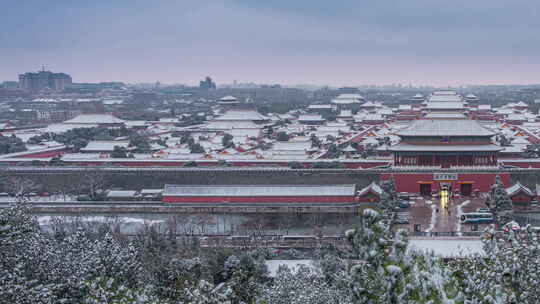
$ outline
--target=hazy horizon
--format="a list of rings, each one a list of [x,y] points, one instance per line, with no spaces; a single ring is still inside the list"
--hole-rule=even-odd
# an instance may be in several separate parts
[[[467,1],[400,0],[365,3],[349,0],[333,3],[326,1],[264,1],[233,0],[160,2],[138,1],[25,1],[3,0],[0,15],[3,29],[0,33],[0,80],[16,80],[19,73],[39,70],[43,64],[49,70],[71,74],[74,82],[123,81],[130,83],[149,83],[153,82],[195,84],[209,74],[218,84],[237,82],[321,85],[337,86],[399,83],[409,85],[457,86],[468,84],[540,84],[540,38],[536,30],[540,27],[540,2],[523,0]]]

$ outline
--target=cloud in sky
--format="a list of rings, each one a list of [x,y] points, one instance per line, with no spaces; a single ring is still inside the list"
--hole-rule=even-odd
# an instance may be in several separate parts
[[[304,83],[342,85],[374,83],[453,84],[476,83],[540,83],[540,36],[537,32],[540,27],[540,2],[520,0],[451,0],[326,1],[288,0],[257,1],[245,0],[128,1],[4,0],[0,12],[0,79],[15,79],[20,72],[35,70],[43,64],[53,70],[71,73],[75,81],[100,81],[117,80],[131,82],[159,81],[170,83],[194,83],[209,74],[222,83],[234,80],[273,83]]]

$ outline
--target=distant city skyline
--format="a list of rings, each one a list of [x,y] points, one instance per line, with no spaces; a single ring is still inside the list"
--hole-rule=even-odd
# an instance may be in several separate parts
[[[456,86],[470,84],[540,84],[540,36],[536,33],[540,25],[540,3],[536,1],[516,0],[439,1],[427,0],[399,0],[368,3],[350,0],[337,2],[297,0],[255,1],[239,0],[189,1],[93,1],[87,2],[70,1],[4,0],[0,14],[3,29],[0,33],[0,81],[16,80],[20,73],[40,70],[43,64],[48,70],[70,74],[75,82],[122,81],[128,83],[179,83],[194,85],[209,75],[218,83],[249,82],[266,84],[352,86],[374,84],[382,85],[396,83],[417,85]]]

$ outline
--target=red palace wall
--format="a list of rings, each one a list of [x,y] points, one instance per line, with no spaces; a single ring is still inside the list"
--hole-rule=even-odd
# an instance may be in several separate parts
[[[519,193],[511,197],[513,203],[522,203],[522,204],[526,203],[530,203],[533,198],[533,197],[530,196],[523,193]]]
[[[60,149],[58,150],[42,152],[31,153],[31,152],[27,154],[18,156],[17,158],[46,158],[59,156],[63,154],[66,150],[67,149]]]
[[[358,201],[363,202],[379,202],[380,200],[379,196],[374,194],[370,192],[367,193],[363,195],[358,197]]]
[[[338,203],[356,202],[356,198],[353,196],[335,196],[313,197],[308,197],[304,196],[300,197],[274,196],[237,197],[184,197],[164,196],[162,199],[163,202],[172,203],[273,203],[284,202],[288,203],[295,202],[321,202]]]
[[[436,191],[440,190],[440,183],[450,183],[452,187],[453,191],[460,191],[460,187],[461,183],[472,183],[472,191],[478,190],[481,192],[488,192],[495,181],[495,177],[499,175],[504,185],[508,188],[511,184],[510,173],[458,173],[458,179],[450,181],[438,181],[434,180],[434,173],[383,173],[380,178],[383,180],[387,180],[393,178],[395,181],[398,192],[420,193],[420,184],[425,183],[431,183],[431,190]]]

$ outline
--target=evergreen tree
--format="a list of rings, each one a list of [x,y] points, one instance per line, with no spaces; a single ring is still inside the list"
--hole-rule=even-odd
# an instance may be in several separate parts
[[[128,158],[129,156],[127,149],[125,147],[115,146],[114,147],[114,148],[110,155],[110,157],[115,158]]]
[[[350,268],[346,281],[348,281],[354,303],[376,304],[427,303],[454,303],[449,299],[455,299],[459,296],[458,292],[454,287],[455,282],[449,270],[440,266],[437,259],[431,256],[407,252],[408,240],[406,231],[402,230],[389,234],[390,230],[388,224],[378,212],[370,209],[365,209],[359,228],[347,231],[346,236],[351,245],[352,249],[350,257],[361,262]]]
[[[222,138],[222,145],[224,148],[228,148],[234,146],[233,140],[233,136],[231,134],[227,133],[225,133]]]
[[[320,275],[317,271],[305,266],[300,266],[298,270],[294,272],[285,266],[281,266],[278,270],[273,284],[264,288],[258,302],[256,303],[273,304],[345,304],[354,303],[350,294],[347,289],[342,289],[338,286],[327,283]]]
[[[277,140],[282,142],[289,141],[290,137],[286,132],[282,131],[280,131],[277,135]]]
[[[486,204],[490,209],[493,214],[495,219],[495,223],[497,227],[501,227],[514,220],[513,213],[513,204],[511,199],[508,195],[500,177],[497,175],[495,180],[495,184],[492,185]]]
[[[393,179],[381,181],[380,186],[382,190],[380,202],[380,207],[383,213],[383,217],[388,224],[389,229],[392,229],[392,227],[396,218],[396,211],[399,207],[399,200],[397,194],[396,187]]]
[[[152,151],[150,143],[146,137],[139,135],[135,135],[131,137],[129,145],[131,147],[135,147],[135,148],[134,152],[139,153],[149,153]]]
[[[205,149],[199,144],[197,143],[190,146],[190,153],[205,153]]]

